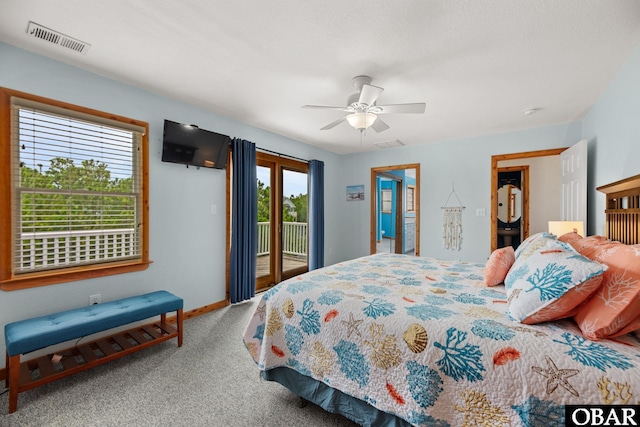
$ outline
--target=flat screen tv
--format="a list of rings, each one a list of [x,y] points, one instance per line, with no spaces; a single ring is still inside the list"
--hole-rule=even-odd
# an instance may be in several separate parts
[[[225,169],[226,165],[230,142],[230,138],[226,135],[220,134],[214,132],[201,129],[196,126],[178,123],[168,120],[164,120],[164,126],[162,160],[164,162],[178,163],[191,166],[221,169]]]

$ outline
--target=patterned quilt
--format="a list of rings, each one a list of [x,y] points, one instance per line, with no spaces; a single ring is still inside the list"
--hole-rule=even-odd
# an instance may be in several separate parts
[[[244,343],[261,371],[286,366],[413,424],[442,426],[491,425],[556,426],[564,421],[564,404],[638,404],[640,400],[640,340],[633,334],[615,340],[591,341],[583,337],[576,325],[569,320],[530,326],[511,321],[506,314],[507,305],[504,286],[486,287],[483,283],[483,265],[393,254],[377,254],[325,267],[285,281],[264,294],[244,333]]]

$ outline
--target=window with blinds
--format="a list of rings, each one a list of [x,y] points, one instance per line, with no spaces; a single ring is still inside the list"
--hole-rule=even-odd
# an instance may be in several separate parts
[[[384,213],[391,213],[392,211],[392,190],[388,189],[382,189],[381,192],[381,212]]]
[[[415,186],[411,185],[408,185],[406,189],[406,211],[409,212],[415,212]]]
[[[64,269],[118,262],[142,260],[146,251],[144,231],[144,189],[142,153],[145,128],[108,117],[70,109],[18,97],[11,97],[11,160],[11,277],[17,277],[30,273]]]

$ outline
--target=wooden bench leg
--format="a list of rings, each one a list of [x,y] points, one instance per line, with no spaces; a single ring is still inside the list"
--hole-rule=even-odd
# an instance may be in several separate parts
[[[7,351],[5,354],[6,355],[5,372],[5,388],[9,389],[9,377],[10,373],[9,366],[9,356]]]
[[[7,367],[6,365],[9,393],[9,413],[14,413],[17,409],[19,388],[20,370],[20,355],[10,356],[7,353]]]
[[[177,319],[178,339],[178,346],[181,347],[183,343],[183,309],[178,309],[177,312]]]
[[[176,320],[178,335],[178,346],[181,347],[183,343],[183,309],[178,309],[176,312]],[[162,323],[166,323],[166,313],[164,313],[160,315],[161,324]]]

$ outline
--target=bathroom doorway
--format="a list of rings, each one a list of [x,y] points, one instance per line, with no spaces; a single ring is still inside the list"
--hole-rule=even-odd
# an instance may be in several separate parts
[[[498,184],[496,189],[498,198],[497,217],[497,248],[512,246],[515,250],[519,246],[523,239],[523,235],[529,235],[529,165],[498,168]]]
[[[544,150],[497,155],[491,156],[491,252],[498,248],[498,174],[498,170],[502,168],[519,167],[526,165],[530,166],[530,174],[527,185],[529,189],[528,196],[522,196],[523,204],[523,214],[527,214],[527,220],[522,219],[522,225],[520,233],[522,242],[532,233],[547,230],[547,222],[558,217],[560,210],[561,192],[560,175],[561,168],[560,155],[566,148]],[[524,206],[525,200],[527,204],[526,210]],[[532,217],[531,209],[535,211]]]
[[[408,254],[419,256],[420,205],[419,200],[420,171],[419,164],[404,164],[371,168],[370,254],[385,252],[389,253]]]

